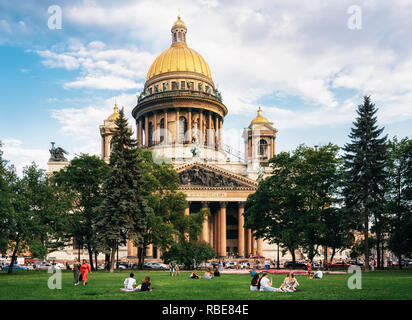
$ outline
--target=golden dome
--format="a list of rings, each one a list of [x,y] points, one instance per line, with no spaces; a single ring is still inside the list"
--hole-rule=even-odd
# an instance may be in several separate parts
[[[261,107],[259,107],[258,112],[257,118],[256,116],[252,121],[251,124],[260,123],[267,123],[269,122],[266,118],[261,115],[262,114],[262,110]]]
[[[172,72],[192,72],[200,74],[212,80],[210,68],[204,58],[194,50],[188,47],[186,43],[186,27],[179,15],[178,18],[173,25],[172,30],[172,45],[158,56],[151,65],[147,74],[146,81],[157,75]],[[185,30],[182,32],[175,29],[182,26]]]
[[[178,18],[174,23],[172,27],[173,28],[171,29],[180,27],[182,28],[186,28],[186,27],[185,23],[181,20],[180,14],[177,18]]]
[[[119,116],[117,104],[115,104],[114,110],[113,114],[109,116],[107,120],[112,120],[112,121],[116,120]]]
[[[158,56],[152,64],[147,74],[146,81],[155,76],[163,73],[180,71],[187,72],[192,72],[199,73],[207,77],[212,80],[211,72],[209,67],[206,61],[199,53],[183,44],[173,45]]]

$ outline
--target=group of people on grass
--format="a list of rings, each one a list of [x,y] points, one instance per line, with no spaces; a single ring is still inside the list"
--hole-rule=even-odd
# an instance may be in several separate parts
[[[87,285],[88,281],[88,274],[91,273],[91,268],[89,264],[88,264],[86,260],[83,260],[83,262],[81,265],[76,258],[73,265],[74,283],[75,286],[79,285],[79,282],[82,281],[83,285]]]
[[[215,268],[213,274],[211,268],[208,268],[204,273],[203,278],[206,279],[213,279],[214,277],[218,277],[220,276],[220,272],[218,268]],[[201,279],[201,277],[198,273],[197,269],[194,269],[192,273],[190,274],[190,278],[193,279]]]
[[[272,278],[268,278],[268,274],[264,271],[260,276],[255,269],[252,269],[250,273],[252,280],[250,286],[250,291],[262,291],[285,292],[294,292],[298,290],[299,283],[295,277],[293,272],[289,272],[288,276],[284,280],[279,288],[273,287]],[[150,276],[146,276],[139,285],[136,285],[136,281],[132,272],[130,276],[124,280],[124,287],[119,290],[123,292],[148,291],[152,291]],[[92,273],[89,265],[85,259],[81,265],[80,265],[76,259],[73,265],[74,281],[74,285],[78,285],[79,281],[83,281],[83,285],[87,285],[88,281],[88,274]],[[221,275],[218,267],[216,267],[213,273],[209,267],[206,271],[203,276],[204,279],[212,279]],[[179,268],[176,263],[171,262],[169,265],[171,276],[175,275],[179,275]],[[323,272],[319,269],[313,274],[312,279],[319,279],[323,278]],[[190,279],[202,279],[195,268],[190,275]],[[312,270],[310,260],[308,262],[308,268],[307,277],[311,279],[311,272]]]
[[[294,276],[293,272],[290,272],[288,276],[284,280],[282,284],[279,288],[273,287],[272,282],[272,278],[268,278],[267,272],[264,272],[260,275],[256,272],[253,276],[250,287],[250,291],[262,291],[285,292],[294,292],[298,290],[297,288],[299,284],[297,280]]]
[[[147,291],[151,291],[153,290],[151,286],[150,276],[146,276],[139,285],[136,285],[136,280],[134,277],[134,273],[130,273],[129,278],[124,279],[124,288],[119,289],[122,292],[131,292],[140,291],[142,292]]]

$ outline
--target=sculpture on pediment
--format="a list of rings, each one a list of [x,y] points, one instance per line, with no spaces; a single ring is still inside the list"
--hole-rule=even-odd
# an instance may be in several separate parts
[[[196,166],[193,167],[180,173],[179,174],[180,184],[184,186],[190,186],[213,187],[231,187],[231,188],[244,186],[238,182],[230,177],[224,175],[218,172],[206,170],[206,169]]]

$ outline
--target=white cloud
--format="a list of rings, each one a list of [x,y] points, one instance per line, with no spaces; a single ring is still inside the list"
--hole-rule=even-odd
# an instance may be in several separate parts
[[[274,3],[270,1],[239,1],[235,3],[214,0],[150,1],[120,1],[112,4],[93,1],[82,1],[67,5],[64,10],[67,21],[74,28],[96,34],[96,38],[85,41],[70,40],[68,45],[56,45],[48,50],[38,51],[47,67],[57,67],[78,72],[74,80],[68,80],[63,84],[66,89],[92,89],[124,91],[141,88],[147,71],[153,59],[170,45],[170,28],[180,7],[182,18],[188,27],[188,45],[203,55],[210,65],[214,80],[218,85],[230,114],[253,118],[259,103],[263,106],[265,115],[279,128],[294,128],[335,126],[353,121],[356,106],[361,103],[363,94],[371,94],[385,122],[394,122],[412,118],[412,43],[405,40],[409,37],[411,7],[404,1],[398,0],[397,4],[372,1],[363,1],[363,29],[356,31],[347,29],[347,8],[354,3],[348,0],[338,2],[312,1],[306,3],[296,0]],[[110,112],[112,100],[102,105],[91,104],[85,108],[53,110],[53,116],[62,126],[62,132],[75,138],[80,135],[84,145],[98,151],[98,142],[97,127]],[[130,99],[129,110],[135,105],[135,96]],[[276,97],[271,103],[267,96]],[[293,102],[281,104],[279,100]]]
[[[4,153],[3,158],[10,161],[10,164],[13,164],[16,168],[18,174],[21,175],[22,173],[23,167],[30,165],[33,161],[42,169],[46,170],[47,168],[46,164],[50,156],[48,150],[28,148],[24,146],[22,141],[17,139],[11,138],[2,138],[3,147],[2,149]]]

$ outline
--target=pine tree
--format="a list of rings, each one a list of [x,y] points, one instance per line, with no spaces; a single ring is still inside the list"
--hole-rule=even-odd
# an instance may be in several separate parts
[[[114,271],[115,253],[119,245],[125,245],[129,238],[138,244],[142,239],[142,234],[146,231],[147,217],[151,210],[147,203],[146,198],[148,194],[144,177],[144,161],[138,149],[136,140],[132,139],[130,130],[122,108],[119,113],[119,117],[115,120],[116,128],[116,132],[113,136],[111,144],[110,166],[111,170],[109,176],[104,185],[104,189],[105,199],[101,208],[101,218],[98,224],[98,236],[101,241],[102,246],[110,249],[111,255],[110,273]]]
[[[352,141],[344,145],[345,183],[344,190],[345,206],[349,213],[356,219],[364,234],[365,272],[369,267],[368,263],[369,255],[368,233],[369,231],[369,220],[374,214],[378,214],[382,209],[382,201],[384,197],[385,183],[385,170],[386,136],[381,137],[384,128],[378,128],[376,115],[377,111],[369,96],[365,96],[363,104],[358,106],[357,112],[358,116],[353,124],[349,137]]]

